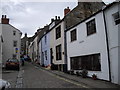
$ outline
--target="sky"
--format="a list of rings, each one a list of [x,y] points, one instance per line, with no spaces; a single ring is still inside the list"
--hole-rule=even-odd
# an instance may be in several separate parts
[[[51,22],[51,18],[55,18],[55,16],[60,16],[61,18],[61,20],[64,16],[64,9],[68,7],[68,5],[70,9],[73,9],[76,5],[77,7],[77,0],[66,0],[66,3],[65,0],[43,0],[45,1],[41,0],[2,0],[2,2],[0,4],[0,11],[3,11],[1,12],[0,13],[1,18],[3,14],[4,15],[8,15],[7,16],[10,20],[10,24],[14,26],[18,29],[23,33],[22,38],[26,32],[27,33],[29,37],[33,36],[34,34],[37,30],[38,29],[43,27]],[[109,3],[110,3],[115,0],[104,0],[104,2]]]

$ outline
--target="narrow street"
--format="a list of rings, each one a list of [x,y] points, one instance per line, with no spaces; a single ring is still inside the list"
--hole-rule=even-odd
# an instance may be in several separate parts
[[[37,67],[32,65],[28,63],[25,63],[25,67],[24,65],[22,72],[23,72],[22,78],[23,76],[23,88],[84,88],[80,86],[74,82],[61,77],[55,75],[49,72]]]
[[[88,88],[84,86],[83,86],[80,84],[74,81],[66,79],[62,77],[58,76],[54,74],[39,67],[32,65],[31,63],[25,62],[25,65],[22,67],[21,67],[20,71],[12,70],[3,70],[2,77],[3,79],[8,81],[9,83],[10,81],[11,87],[12,88]]]

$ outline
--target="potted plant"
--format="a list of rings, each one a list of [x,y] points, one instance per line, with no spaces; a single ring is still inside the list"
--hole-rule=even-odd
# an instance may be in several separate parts
[[[78,70],[76,73],[77,76],[80,76],[80,74]]]
[[[93,80],[96,80],[97,79],[97,75],[95,74],[92,75]]]
[[[81,73],[82,77],[85,78],[87,77],[88,71],[85,69],[83,69]]]

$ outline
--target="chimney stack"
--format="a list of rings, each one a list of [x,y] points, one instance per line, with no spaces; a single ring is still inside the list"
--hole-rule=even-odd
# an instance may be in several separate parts
[[[51,21],[52,22],[55,20],[52,18]]]
[[[64,16],[68,14],[71,10],[70,11],[69,7],[68,7],[64,9]]]
[[[60,16],[58,16],[58,20],[60,20]]]
[[[55,20],[57,20],[57,16],[55,16]]]
[[[9,18],[6,17],[6,15],[2,15],[1,22],[3,24],[9,24]]]

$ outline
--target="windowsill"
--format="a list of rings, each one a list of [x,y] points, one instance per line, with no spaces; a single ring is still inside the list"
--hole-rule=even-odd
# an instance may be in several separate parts
[[[61,38],[60,36],[59,38],[55,39],[57,40]]]
[[[74,42],[78,40],[73,40],[75,41],[71,41],[72,44]]]
[[[58,61],[62,61],[60,60],[55,60]]]
[[[87,35],[87,37],[97,34],[96,32],[94,33],[93,33],[89,35]]]

